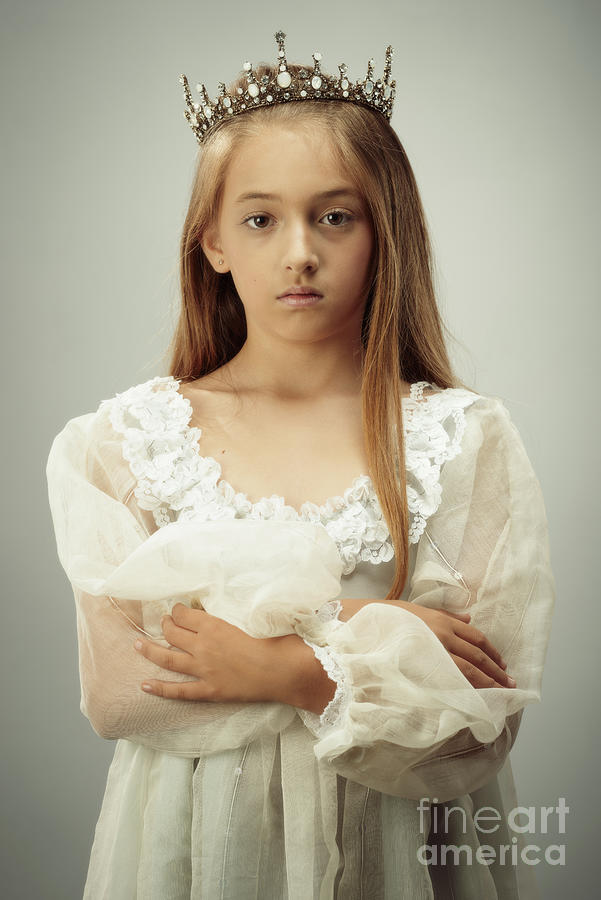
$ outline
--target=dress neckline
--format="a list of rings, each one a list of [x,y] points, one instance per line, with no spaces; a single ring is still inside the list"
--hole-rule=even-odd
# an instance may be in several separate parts
[[[198,440],[202,434],[202,428],[189,425],[194,412],[191,401],[180,392],[181,380],[169,375],[173,389],[185,406],[187,417],[183,427],[184,435],[193,447],[195,455],[200,462],[206,462],[212,466],[217,476],[215,484],[219,491],[245,501],[251,511],[251,515],[261,516],[262,508],[267,504],[275,503],[293,511],[299,519],[330,514],[333,510],[345,505],[366,492],[376,494],[370,475],[363,473],[357,475],[342,495],[333,495],[320,505],[308,500],[303,502],[299,509],[287,503],[286,498],[277,494],[262,497],[256,501],[251,501],[245,492],[236,490],[223,476],[220,462],[212,456],[202,455]],[[401,398],[403,406],[409,402],[427,401],[431,395],[423,396],[424,387],[436,387],[433,383],[425,381],[411,382],[409,395]]]

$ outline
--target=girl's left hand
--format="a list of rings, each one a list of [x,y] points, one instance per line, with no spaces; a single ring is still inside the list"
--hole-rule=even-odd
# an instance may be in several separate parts
[[[151,686],[151,693],[167,698],[223,702],[274,701],[292,703],[302,670],[301,645],[308,650],[297,634],[261,639],[252,637],[237,627],[202,610],[190,608],[178,602],[161,621],[164,635],[171,647],[167,649],[149,640],[142,639],[134,645],[137,651],[162,668],[194,676],[196,680],[177,682],[151,679],[143,683]]]

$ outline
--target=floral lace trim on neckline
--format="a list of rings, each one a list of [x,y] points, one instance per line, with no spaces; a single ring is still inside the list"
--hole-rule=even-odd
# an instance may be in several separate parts
[[[191,402],[178,391],[179,382],[172,376],[157,376],[101,402],[100,409],[107,406],[113,429],[123,435],[122,452],[137,480],[134,492],[140,508],[151,510],[159,528],[178,519],[199,518],[204,521],[227,517],[274,518],[280,520],[312,521],[323,524],[337,544],[343,563],[343,574],[350,574],[360,561],[377,564],[391,560],[395,552],[370,475],[358,475],[342,496],[331,497],[321,506],[307,500],[298,511],[277,494],[252,503],[244,493],[236,491],[221,475],[221,465],[212,457],[201,456],[198,440],[202,429],[189,425],[193,412]],[[441,498],[439,479],[442,464],[459,453],[465,425],[464,409],[480,396],[460,388],[442,389],[428,382],[416,382],[411,385],[409,397],[403,397],[408,505],[410,514],[409,543],[416,543],[423,532],[428,518],[438,508]],[[423,391],[428,385],[436,391],[424,397]]]
[[[217,467],[218,475],[217,486],[225,496],[239,498],[239,502],[249,505],[252,512],[262,515],[269,514],[268,504],[273,504],[277,507],[292,511],[299,518],[317,522],[324,517],[332,515],[355,500],[362,499],[365,487],[373,484],[370,476],[362,473],[355,477],[348,488],[340,495],[333,495],[320,505],[310,501],[304,501],[298,509],[286,503],[285,497],[277,494],[262,497],[257,501],[251,501],[247,494],[237,490],[223,477],[221,464],[214,457],[202,455],[198,441],[202,434],[202,429],[189,424],[192,419],[194,411],[190,400],[179,391],[181,381],[171,376],[166,376],[166,384],[172,381],[177,394],[186,405],[189,412],[187,427],[189,433],[191,432],[197,444],[199,456],[203,459],[209,461]],[[411,383],[409,397],[402,397],[403,403],[411,402],[416,403],[424,400],[423,393],[425,387],[435,387],[427,381]]]

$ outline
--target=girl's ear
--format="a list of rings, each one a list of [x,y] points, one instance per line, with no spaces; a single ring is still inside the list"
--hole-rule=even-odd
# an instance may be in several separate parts
[[[218,233],[215,228],[209,228],[204,233],[200,241],[202,249],[214,270],[220,275],[230,270],[223,251],[221,247],[221,242]]]

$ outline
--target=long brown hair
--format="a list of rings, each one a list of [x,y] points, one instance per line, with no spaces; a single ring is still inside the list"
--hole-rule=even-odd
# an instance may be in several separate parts
[[[395,550],[396,570],[386,601],[400,597],[407,578],[409,550],[409,517],[405,466],[399,463],[406,458],[400,382],[430,381],[442,388],[467,386],[453,374],[442,331],[450,335],[439,313],[434,290],[431,243],[414,173],[398,136],[378,111],[354,103],[313,100],[262,107],[219,123],[201,146],[181,243],[180,273],[181,309],[169,350],[169,374],[184,382],[194,380],[223,366],[239,352],[246,339],[245,313],[230,274],[216,274],[201,248],[201,237],[218,217],[229,161],[244,140],[272,124],[312,128],[319,125],[327,129],[342,166],[362,193],[371,215],[375,240],[371,289],[367,299],[362,326],[362,408],[364,437],[370,473]],[[259,79],[265,73],[274,78],[278,73],[269,65],[254,67]],[[247,83],[243,75],[228,87],[230,94]],[[302,67],[288,63],[288,69],[296,76]]]

